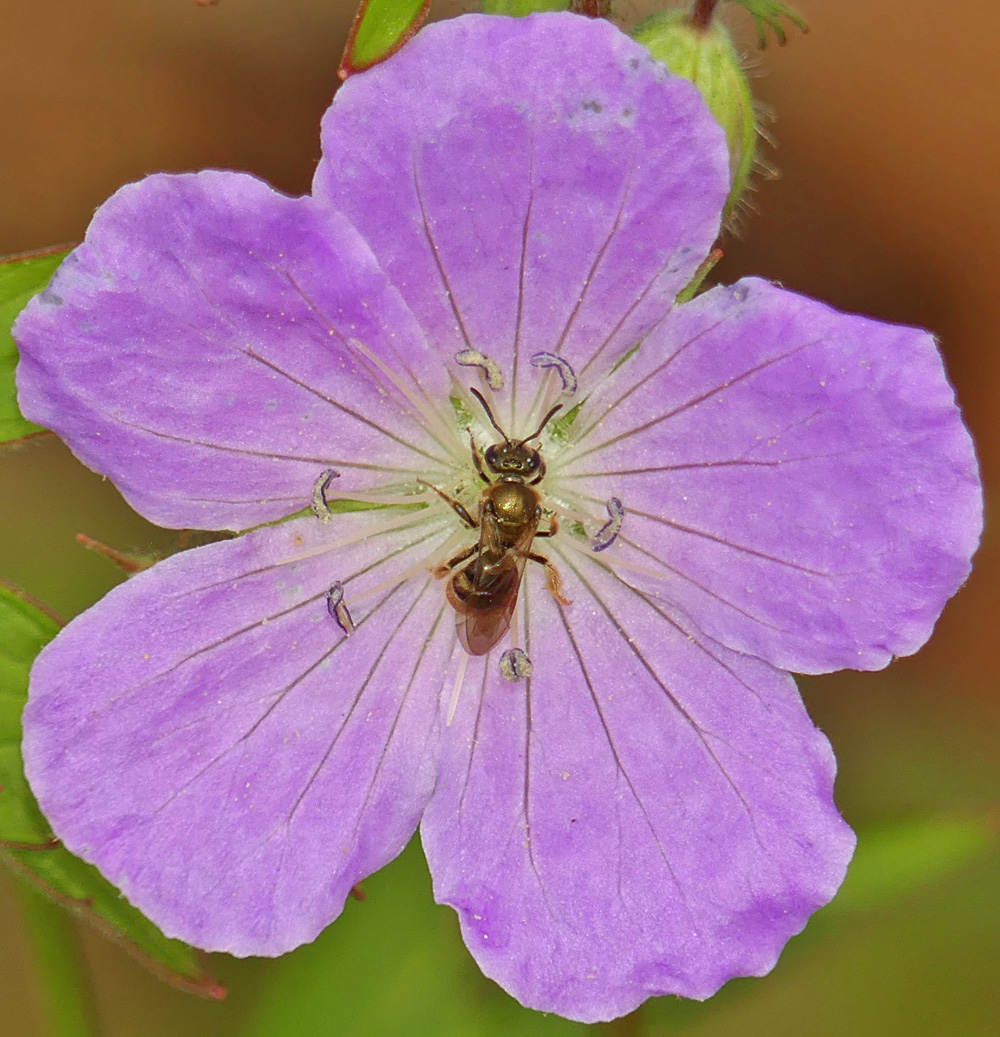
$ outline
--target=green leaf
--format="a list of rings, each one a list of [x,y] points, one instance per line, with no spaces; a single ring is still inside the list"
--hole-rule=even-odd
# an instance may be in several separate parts
[[[0,584],[0,841],[33,844],[46,842],[52,838],[51,830],[38,808],[24,778],[20,752],[21,732],[21,714],[27,696],[28,674],[36,656],[59,630],[59,622],[14,588]]]
[[[11,328],[16,317],[31,298],[47,286],[55,270],[70,250],[65,245],[37,252],[7,257],[0,260],[0,444],[19,440],[45,430],[22,417],[17,406],[14,373],[18,359],[16,345],[11,334]]]
[[[386,59],[398,50],[417,30],[426,18],[430,5],[430,0],[361,0],[360,4],[350,31],[340,65],[339,74],[341,79],[362,71]]]
[[[518,17],[524,16],[537,12],[568,11],[572,5],[572,0],[482,0],[482,10],[484,14],[502,15]]]
[[[859,835],[858,849],[842,888],[825,913],[831,915],[883,907],[909,895],[921,887],[960,869],[980,855],[988,846],[997,842],[997,832],[987,816],[971,816],[924,818],[901,822]]]
[[[152,973],[171,985],[190,993],[217,1000],[225,996],[226,990],[206,971],[193,948],[180,941],[168,938],[149,920],[135,908],[93,867],[57,845],[32,849],[5,849],[2,857],[16,874],[29,882],[49,898],[89,924],[106,937],[117,943]]]
[[[17,589],[0,582],[0,790],[0,857],[13,871],[54,901],[116,942],[160,978],[184,990],[217,999],[226,991],[205,971],[195,951],[183,942],[167,938],[91,866],[73,855],[56,841],[24,778],[20,751],[21,715],[27,696],[29,671],[38,653],[58,633],[60,621]]]

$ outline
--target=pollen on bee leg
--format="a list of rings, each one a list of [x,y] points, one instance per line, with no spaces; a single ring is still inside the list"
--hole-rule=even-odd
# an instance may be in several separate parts
[[[344,601],[344,590],[341,581],[336,581],[327,592],[326,597],[328,612],[346,634],[349,635],[355,631],[355,625],[348,609]]]
[[[516,682],[524,679],[531,675],[534,666],[524,651],[519,648],[512,648],[504,652],[499,661],[499,668],[502,678],[508,681]]]
[[[572,605],[572,600],[566,597],[563,588],[562,578],[559,572],[550,560],[546,559],[544,561],[546,573],[546,585],[549,592],[559,605],[564,606],[568,606]]]
[[[504,386],[504,377],[499,365],[488,356],[476,350],[469,348],[456,353],[454,359],[461,366],[478,368],[483,372],[488,386],[494,392],[500,392]]]
[[[618,536],[622,526],[624,517],[624,509],[621,501],[617,498],[613,497],[606,502],[606,507],[610,518],[591,539],[590,543],[591,549],[595,552],[601,552],[610,547]]]
[[[555,354],[546,352],[541,352],[530,356],[530,363],[537,368],[548,369],[555,369],[561,380],[563,386],[559,397],[569,397],[575,394],[578,384],[577,377],[571,365],[563,358]]]
[[[329,522],[332,517],[326,497],[326,492],[334,478],[339,478],[339,473],[330,467],[321,473],[314,484],[311,496],[311,507],[314,514],[324,523]]]

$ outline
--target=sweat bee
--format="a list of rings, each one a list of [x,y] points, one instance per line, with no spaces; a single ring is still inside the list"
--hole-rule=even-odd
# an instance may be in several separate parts
[[[474,519],[463,505],[436,487],[430,487],[446,500],[468,527],[479,530],[478,541],[435,569],[437,577],[449,576],[446,598],[457,614],[457,632],[464,649],[472,656],[486,655],[509,629],[526,565],[529,559],[546,567],[549,590],[562,605],[570,604],[563,595],[559,573],[547,558],[532,551],[534,539],[555,536],[559,525],[553,517],[545,531],[538,528],[542,519],[541,494],[534,488],[545,475],[545,465],[539,450],[527,444],[538,437],[562,405],[552,407],[534,432],[520,440],[512,441],[495,419],[486,400],[475,388],[470,389],[503,441],[491,444],[482,455],[472,438],[473,460],[480,479],[487,484],[479,499],[478,518]]]

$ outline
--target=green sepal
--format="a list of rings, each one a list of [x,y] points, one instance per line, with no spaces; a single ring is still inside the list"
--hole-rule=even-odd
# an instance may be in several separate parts
[[[21,758],[21,714],[27,698],[29,671],[40,650],[57,634],[62,624],[57,617],[19,590],[0,581],[0,858],[17,876],[121,946],[155,975],[176,987],[215,1000],[225,996],[225,989],[205,970],[196,951],[182,942],[168,938],[118,892],[93,866],[72,855],[54,836],[27,784]]]
[[[783,18],[791,22],[803,33],[810,31],[807,21],[793,9],[775,0],[728,0],[746,9],[754,19],[757,33],[759,49],[765,49],[767,41],[766,27],[770,27],[777,39],[779,44],[783,46],[787,41],[787,34],[782,23]]]
[[[338,72],[341,79],[365,70],[386,59],[402,47],[425,21],[430,5],[430,0],[361,0],[349,33]]]
[[[756,159],[757,111],[741,58],[725,28],[716,19],[705,30],[692,24],[688,12],[677,10],[654,15],[640,22],[632,36],[672,72],[694,83],[716,120],[725,131],[730,159],[730,192],[726,200],[724,216],[730,218],[745,190]]]
[[[45,250],[0,258],[0,445],[15,443],[47,431],[23,417],[18,409],[14,374],[18,359],[17,347],[11,334],[11,329],[16,317],[34,296],[46,288],[54,272],[70,250],[69,246],[56,246]]]
[[[723,249],[713,249],[697,269],[692,279],[684,289],[679,292],[675,300],[678,305],[688,302],[698,294],[705,280],[717,264],[723,257]]]

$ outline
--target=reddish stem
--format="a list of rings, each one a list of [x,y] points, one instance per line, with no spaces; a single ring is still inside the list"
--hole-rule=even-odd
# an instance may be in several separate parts
[[[693,27],[701,31],[706,31],[710,25],[719,0],[696,0],[695,4],[690,17],[690,22]]]

